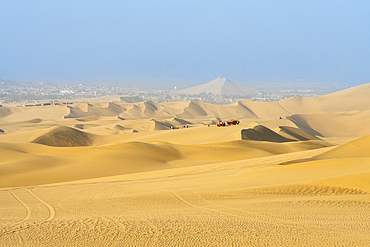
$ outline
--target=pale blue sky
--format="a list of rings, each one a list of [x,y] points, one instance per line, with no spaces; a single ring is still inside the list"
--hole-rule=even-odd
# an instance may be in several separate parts
[[[0,78],[4,79],[77,83],[159,83],[173,85],[182,82],[191,85],[209,81],[219,76],[250,85],[258,84],[293,83],[301,79],[306,83],[343,83],[360,84],[370,82],[370,27],[370,1],[343,1],[339,0],[313,1],[270,1],[264,0],[246,1],[195,1],[191,0],[177,1],[104,1],[84,0],[42,1],[0,0]]]

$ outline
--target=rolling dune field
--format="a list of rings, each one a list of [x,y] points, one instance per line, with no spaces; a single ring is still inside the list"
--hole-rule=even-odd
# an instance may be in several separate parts
[[[370,97],[370,83],[360,86],[317,98],[294,97],[280,102],[257,102],[241,101],[223,106],[210,104],[196,100],[165,103],[144,102],[128,103],[116,96],[106,102],[78,102],[72,105],[59,105],[24,107],[0,107],[0,228],[0,246],[370,246]],[[217,127],[217,122],[238,119],[241,124]]]

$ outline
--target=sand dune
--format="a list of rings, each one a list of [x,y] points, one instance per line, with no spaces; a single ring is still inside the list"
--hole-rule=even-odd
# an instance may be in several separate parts
[[[176,117],[169,119],[167,119],[164,121],[172,126],[187,126],[192,125],[192,122],[188,121],[187,120]]]
[[[120,105],[123,110],[119,117],[124,118],[138,118],[143,117],[148,118],[160,116],[169,116],[169,114],[166,110],[162,111],[164,108],[161,104],[157,104],[152,102],[146,101],[134,104],[124,104],[126,105],[120,104]]]
[[[183,118],[192,119],[196,118],[197,117],[203,117],[208,115],[206,111],[198,104],[201,104],[197,101],[190,101],[189,105],[185,108],[183,113],[176,115]]]
[[[266,119],[271,118],[276,118],[288,116],[292,114],[292,112],[281,104],[281,102],[265,102],[243,101],[239,101],[238,104],[242,106],[248,111],[252,113],[256,118]]]
[[[289,139],[282,136],[278,134],[266,127],[261,125],[257,125],[252,129],[242,129],[241,134],[242,140],[253,140],[260,141],[279,142],[288,142],[293,140]]]
[[[177,115],[178,117],[187,119],[191,119],[205,117],[218,118],[216,119],[225,118],[256,118],[256,115],[248,109],[242,105],[238,103],[231,104],[225,106],[215,105],[195,100],[191,100],[187,108],[185,108],[183,113]]]
[[[4,144],[0,145],[7,158],[4,162],[0,163],[0,170],[3,179],[0,183],[0,187],[13,187],[19,185],[28,186],[84,179],[149,171],[160,169],[173,169],[179,167],[188,167],[230,161],[234,161],[314,149],[328,147],[327,143],[311,143],[307,142],[286,144],[239,141],[192,145],[177,145],[160,142],[153,143],[135,142],[129,142],[86,148],[94,142],[94,137],[83,132],[59,125],[29,144],[21,144],[10,146]],[[24,160],[30,160],[30,163],[24,164]]]
[[[32,119],[30,120],[24,122],[26,123],[41,123],[43,120],[39,118],[34,118],[36,119]]]
[[[335,97],[340,96],[338,97],[344,96],[355,97],[359,97],[358,100],[362,100],[360,99],[367,96],[370,92],[370,83],[365,83],[367,84],[364,84],[346,89],[329,94],[324,97]]]
[[[63,147],[71,147],[88,146],[94,144],[94,135],[90,134],[65,126],[56,126],[49,130],[45,133],[39,137],[33,140],[32,143],[36,143],[50,146]]]
[[[114,126],[115,129],[120,130],[124,130],[128,129],[124,127],[118,124]]]
[[[370,117],[370,111],[365,111],[361,112],[345,114],[300,114],[289,116],[288,119],[295,123],[299,128],[311,134],[319,136],[332,137],[338,136],[347,137],[358,137],[368,135],[370,134]]]
[[[224,106],[214,105],[195,100],[163,103],[145,102],[126,103],[114,96],[106,98],[107,102],[82,102],[70,105],[0,108],[0,175],[0,246],[305,246],[369,246],[370,215],[370,106],[369,97],[370,83],[321,97],[307,98],[298,96],[278,102],[259,102],[241,101]],[[228,120],[237,118],[242,122],[238,125],[215,127],[219,120]],[[171,125],[189,127],[170,130]]]
[[[319,140],[321,139],[317,137],[309,133],[308,133],[301,129],[288,126],[281,126],[280,125],[278,134],[286,138],[293,140],[301,141],[312,140]]]
[[[154,123],[154,129],[152,130],[166,130],[171,129],[169,128],[173,125],[171,123],[163,122],[162,121],[152,120]]]
[[[366,111],[370,110],[369,99],[366,95],[369,95],[370,91],[370,83],[349,89],[343,90],[336,93],[331,94],[319,97],[310,98],[306,98],[298,96],[285,100],[281,101],[281,104],[292,112],[297,113],[313,114],[326,113],[349,113],[361,111]]]
[[[64,117],[66,118],[79,118],[91,116],[115,116],[119,115],[122,111],[122,108],[118,105],[114,103],[110,102],[105,106],[100,103],[80,103],[75,106],[69,106],[70,112],[69,114]]]
[[[241,139],[244,140],[268,141],[271,142],[283,142],[298,141],[317,140],[321,140],[321,139],[300,129],[294,127],[288,126],[279,126],[278,129],[278,133],[277,133],[270,129],[262,125],[257,124],[253,128],[245,129],[241,130]]]
[[[84,122],[93,121],[95,121],[101,119],[99,116],[93,115],[88,116],[75,119],[78,121]]]
[[[370,157],[370,145],[369,147],[370,140],[370,136],[367,136],[360,138],[342,145],[330,151],[324,153],[315,157],[315,158],[319,159],[336,158],[355,158],[366,157]]]
[[[11,114],[12,114],[11,108],[9,108],[1,107],[0,110],[0,118],[6,117],[7,116]]]
[[[51,105],[51,106],[17,107],[1,108],[0,110],[5,111],[2,109],[9,109],[5,110],[6,114],[0,114],[0,118],[2,122],[18,122],[27,121],[35,119],[50,120],[56,121],[64,118],[64,116],[68,114],[68,108],[64,105]]]
[[[75,127],[74,128],[80,129],[84,129],[85,127],[85,125],[81,124],[77,124],[73,126]]]

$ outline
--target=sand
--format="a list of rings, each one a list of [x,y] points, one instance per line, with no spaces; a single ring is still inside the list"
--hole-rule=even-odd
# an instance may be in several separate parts
[[[243,101],[224,106],[213,105],[199,101],[190,101],[163,103],[144,102],[128,103],[115,101],[80,103],[56,106],[4,108],[0,110],[0,246],[370,246],[370,240],[370,115],[370,100],[366,93],[370,86],[364,85],[318,98],[305,98],[298,96],[279,102],[253,102]],[[241,120],[241,125],[216,127],[218,120],[230,120],[234,118]]]

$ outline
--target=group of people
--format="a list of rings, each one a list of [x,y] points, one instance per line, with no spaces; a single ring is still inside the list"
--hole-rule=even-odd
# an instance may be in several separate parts
[[[223,127],[226,126],[226,122],[222,121],[218,121],[220,122],[216,125],[219,127]]]
[[[171,125],[170,129],[175,129],[188,128],[188,125],[184,126],[186,125],[182,126],[176,126],[176,127]]]

